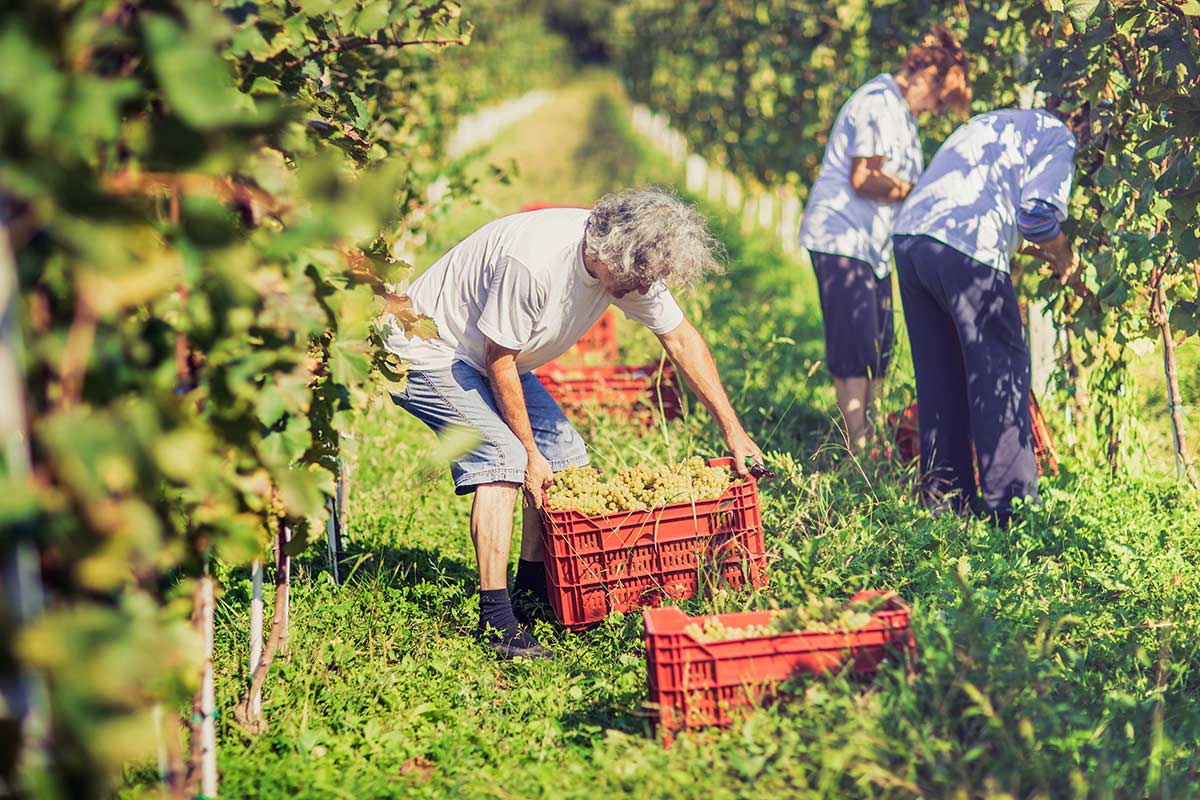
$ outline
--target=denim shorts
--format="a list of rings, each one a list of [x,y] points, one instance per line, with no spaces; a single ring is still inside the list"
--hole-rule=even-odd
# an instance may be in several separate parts
[[[525,448],[502,418],[486,377],[470,365],[457,360],[450,368],[429,370],[409,368],[405,390],[392,394],[393,401],[430,427],[440,438],[465,431],[475,434],[476,443],[469,452],[452,460],[451,471],[457,494],[470,494],[478,485],[496,482],[523,484],[528,458]],[[526,372],[520,378],[535,443],[554,471],[588,464],[588,457],[584,441],[535,375]]]

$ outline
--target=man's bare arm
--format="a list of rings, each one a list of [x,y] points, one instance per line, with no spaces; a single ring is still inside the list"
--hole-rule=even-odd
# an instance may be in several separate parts
[[[525,448],[528,455],[528,462],[525,478],[525,487],[537,507],[541,507],[541,493],[553,480],[553,472],[548,462],[536,446],[520,379],[515,363],[518,352],[501,346],[486,338],[485,349],[485,364],[492,391],[503,419]]]
[[[729,401],[708,347],[702,336],[689,321],[685,320],[672,331],[658,336],[671,360],[676,364],[688,385],[696,394],[716,421],[735,460],[736,469],[740,475],[746,475],[748,470],[745,462],[748,456],[754,462],[762,462],[762,452],[745,432]]]

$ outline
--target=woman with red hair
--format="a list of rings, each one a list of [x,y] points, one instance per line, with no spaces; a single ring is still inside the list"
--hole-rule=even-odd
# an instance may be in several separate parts
[[[925,167],[917,121],[922,113],[965,112],[970,100],[965,54],[954,37],[945,29],[936,29],[910,50],[898,72],[880,74],[859,88],[843,106],[834,123],[818,176],[812,188],[799,235],[799,244],[808,249],[816,273],[824,321],[827,365],[832,375],[850,447],[857,453],[867,446],[868,416],[889,364],[894,338],[891,272],[891,238],[893,218]]]

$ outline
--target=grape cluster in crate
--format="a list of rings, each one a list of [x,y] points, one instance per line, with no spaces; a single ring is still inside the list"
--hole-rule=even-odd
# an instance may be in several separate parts
[[[557,474],[546,495],[549,508],[564,510],[572,509],[585,514],[598,515],[615,512],[649,509],[674,503],[713,500],[723,495],[733,482],[731,469],[724,466],[710,466],[698,455],[675,465],[647,466],[643,464],[619,469],[614,477],[606,479],[599,470],[591,467],[571,467]]]

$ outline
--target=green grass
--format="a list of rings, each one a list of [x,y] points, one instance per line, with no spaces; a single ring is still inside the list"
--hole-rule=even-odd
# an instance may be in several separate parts
[[[713,222],[729,250],[731,269],[687,306],[708,337],[731,395],[750,432],[768,451],[779,478],[761,487],[771,568],[769,589],[685,603],[689,611],[787,604],[812,592],[843,598],[862,588],[894,588],[912,603],[920,658],[911,673],[888,668],[868,687],[840,679],[796,679],[789,698],[729,730],[699,732],[666,751],[652,735],[645,709],[645,668],[639,615],[615,616],[581,635],[540,624],[537,634],[560,655],[554,662],[500,663],[474,643],[476,573],[467,528],[469,499],[454,497],[445,468],[428,462],[433,436],[403,413],[381,403],[359,432],[351,500],[350,579],[334,587],[319,556],[301,564],[294,587],[290,654],[271,671],[263,708],[271,730],[256,738],[241,734],[226,711],[219,724],[222,792],[227,797],[642,797],[1200,797],[1200,661],[1200,511],[1174,483],[1160,479],[1112,478],[1068,454],[1063,475],[1043,481],[1043,505],[1023,510],[1008,531],[956,518],[934,519],[915,502],[912,468],[881,459],[853,460],[839,447],[828,380],[818,367],[822,346],[810,271],[718,216]],[[562,93],[557,101],[504,135],[495,155],[526,159],[514,184],[487,192],[483,207],[449,216],[435,239],[454,241],[478,222],[532,199],[585,203],[607,188],[671,176],[661,162],[633,143],[622,121],[622,101],[608,81],[593,78]],[[603,419],[582,427],[597,464],[720,452],[720,442],[701,409],[650,434]],[[217,620],[218,705],[228,711],[245,686],[248,576],[231,574]],[[152,769],[131,770],[125,797],[149,791]],[[888,402],[899,405],[908,389],[902,356]],[[631,358],[653,354],[644,337],[627,348]]]

